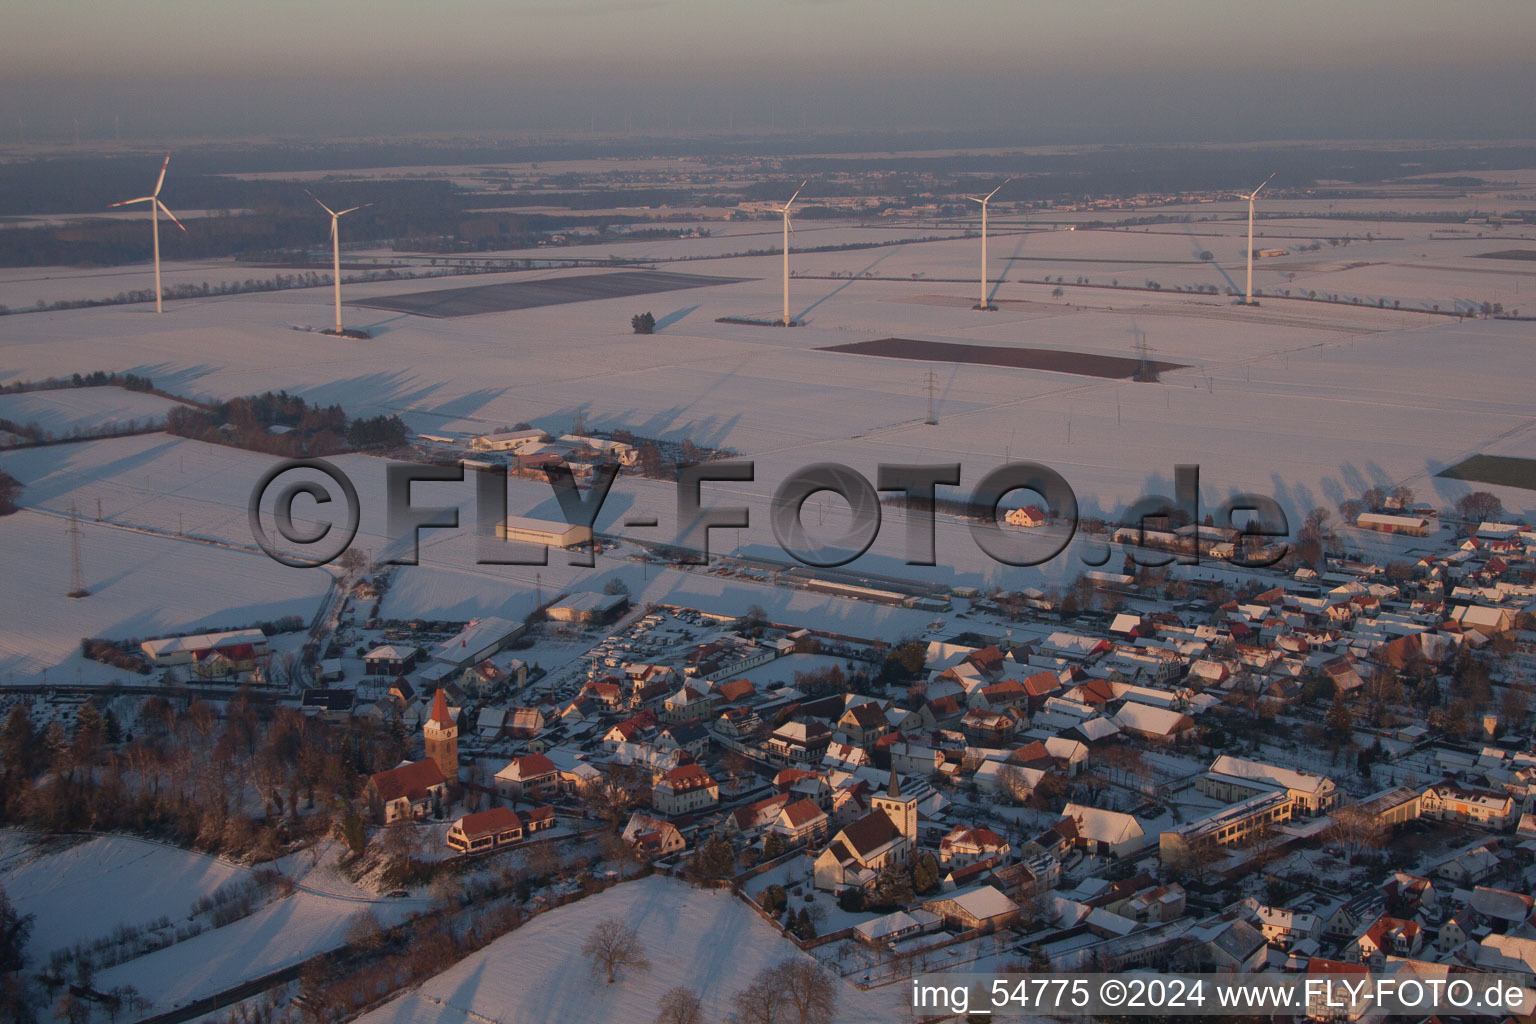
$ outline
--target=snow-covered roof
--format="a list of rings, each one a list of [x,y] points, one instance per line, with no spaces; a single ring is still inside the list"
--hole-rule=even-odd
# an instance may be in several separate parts
[[[1332,781],[1320,775],[1220,754],[1212,763],[1208,773],[1215,775],[1225,775],[1244,780],[1263,783],[1293,791],[1315,795],[1333,788]]]
[[[1018,909],[1018,905],[993,886],[985,885],[973,889],[956,891],[948,894],[943,898],[960,906],[967,914],[979,920],[985,920],[1013,912]]]

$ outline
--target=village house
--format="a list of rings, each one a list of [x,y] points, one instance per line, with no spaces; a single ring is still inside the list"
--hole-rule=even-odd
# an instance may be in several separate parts
[[[814,719],[785,722],[772,733],[765,746],[769,753],[790,764],[813,765],[820,763],[832,738],[831,730],[823,723]]]
[[[514,759],[495,775],[495,784],[498,794],[505,800],[534,800],[547,801],[558,795],[563,788],[560,769],[543,753],[530,753]]]
[[[870,701],[853,705],[846,710],[837,722],[837,730],[844,734],[852,745],[862,747],[871,747],[890,730],[890,724],[877,702]]]
[[[665,774],[653,785],[651,802],[654,809],[667,816],[674,816],[695,813],[713,806],[719,801],[719,784],[699,765],[690,763],[677,766]]]
[[[768,830],[777,834],[791,847],[816,846],[826,839],[830,826],[830,819],[826,812],[811,799],[800,799],[785,805]]]
[[[1065,841],[1067,846],[1095,854],[1122,857],[1137,851],[1145,845],[1145,833],[1139,822],[1131,815],[1071,803],[1063,808],[1062,817],[1053,828]]]
[[[1475,824],[1494,830],[1506,830],[1515,819],[1516,804],[1510,794],[1467,787],[1447,780],[1425,788],[1420,803],[1421,814],[1426,818]]]
[[[1418,923],[1383,915],[1374,922],[1346,948],[1346,954],[1378,969],[1384,965],[1387,956],[1403,958],[1416,956],[1423,944],[1423,931]]]
[[[647,859],[657,859],[686,849],[686,843],[678,829],[667,821],[637,812],[631,816],[622,834],[623,840],[633,846],[638,854]]]
[[[662,718],[668,722],[679,722],[705,717],[712,709],[712,704],[705,693],[691,684],[687,684],[666,698],[663,703]]]
[[[999,863],[1007,859],[1011,850],[1010,844],[993,830],[982,827],[970,827],[957,825],[941,840],[939,858],[941,866],[948,868],[961,868],[992,858]]]
[[[1188,714],[1128,700],[1114,715],[1115,720],[1124,732],[1158,743],[1172,743],[1192,734],[1195,727],[1194,721]]]
[[[737,808],[728,813],[721,824],[722,832],[733,835],[753,835],[765,829],[774,823],[785,808],[794,800],[789,793],[779,793],[774,795]]]
[[[446,837],[446,843],[449,848],[461,853],[481,852],[517,842],[523,835],[523,825],[518,815],[509,808],[498,806],[488,810],[467,815],[455,822],[450,828]]]

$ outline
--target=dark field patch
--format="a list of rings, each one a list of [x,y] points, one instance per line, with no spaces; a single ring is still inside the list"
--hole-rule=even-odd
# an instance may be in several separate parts
[[[614,273],[498,283],[433,291],[415,292],[352,301],[354,305],[403,312],[427,317],[448,318],[735,283],[746,279],[672,273],[659,271],[621,271]]]
[[[1136,374],[1140,364],[1136,358],[1088,353],[1033,348],[992,346],[895,338],[887,338],[826,347],[818,350],[880,357],[935,362],[979,364],[1042,370],[1112,379],[1128,379]],[[1151,361],[1150,365],[1160,372],[1183,368],[1185,364]]]
[[[1536,250],[1507,250],[1480,254],[1475,254],[1475,258],[1531,261],[1536,259]]]
[[[1536,460],[1517,457],[1495,456],[1479,454],[1469,458],[1436,474],[1440,477],[1536,491]]]

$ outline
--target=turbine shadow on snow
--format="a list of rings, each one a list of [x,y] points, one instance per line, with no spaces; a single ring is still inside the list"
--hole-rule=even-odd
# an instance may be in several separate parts
[[[810,305],[792,318],[797,321],[802,321],[811,311],[849,287],[878,265],[896,252],[898,247],[891,247],[847,281]]]

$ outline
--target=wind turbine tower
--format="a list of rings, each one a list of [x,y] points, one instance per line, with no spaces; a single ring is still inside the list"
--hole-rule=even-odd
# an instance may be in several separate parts
[[[186,228],[181,223],[158,198],[164,181],[170,156],[168,152],[153,191],[150,195],[111,204],[109,208],[113,208],[140,203],[149,203],[151,208],[154,263],[156,313],[163,313],[158,224],[158,213],[163,212],[186,234]]]
[[[341,216],[373,204],[365,204],[339,211],[332,210],[306,190],[307,194],[331,216],[330,238],[333,244],[333,270],[335,325],[333,333],[338,336],[342,335],[343,330],[341,308],[340,270],[339,263],[339,242],[338,221]]]
[[[1245,198],[1249,203],[1248,218],[1247,275],[1245,299],[1245,305],[1253,305],[1254,218],[1255,204],[1255,198],[1274,176],[1273,172],[1262,184],[1251,193],[1247,194],[1238,194],[1238,198]]]
[[[987,251],[988,229],[988,203],[1003,187],[1015,179],[1009,178],[984,197],[966,196],[967,200],[979,203],[981,207],[981,265],[979,302],[974,308],[979,310],[994,311],[998,308],[989,303],[987,289],[988,283],[987,278],[988,264]]]
[[[790,221],[790,210],[793,203],[808,182],[808,178],[795,192],[781,210],[783,221],[783,312],[782,325],[786,327],[791,326],[789,300],[789,236],[791,228]]]

